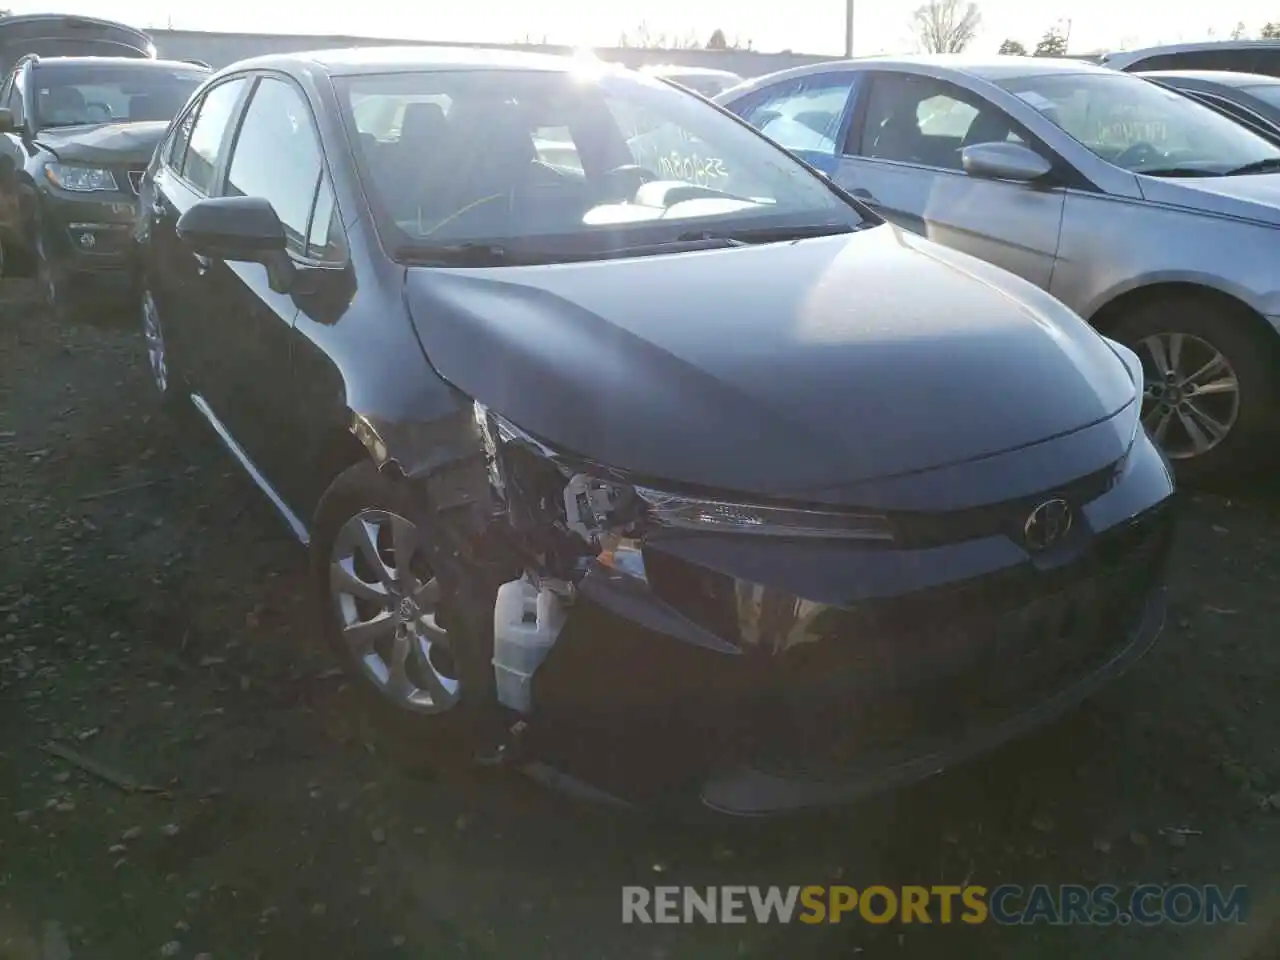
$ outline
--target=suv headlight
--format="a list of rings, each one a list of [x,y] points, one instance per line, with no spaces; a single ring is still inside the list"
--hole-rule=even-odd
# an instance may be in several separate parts
[[[59,163],[49,163],[45,169],[47,178],[56,186],[63,190],[76,192],[115,191],[119,189],[113,172],[107,169],[71,165]]]
[[[645,579],[641,548],[646,534],[660,528],[738,535],[871,541],[893,541],[893,530],[884,515],[847,510],[814,509],[681,493],[630,482],[618,472],[567,457],[476,402],[475,416],[486,450],[493,487],[504,497],[514,497],[520,489],[547,488],[512,476],[515,463],[506,453],[513,444],[533,454],[537,463],[550,466],[558,474],[559,504],[542,497],[536,507],[524,509],[576,535],[594,550],[597,561],[639,579]]]

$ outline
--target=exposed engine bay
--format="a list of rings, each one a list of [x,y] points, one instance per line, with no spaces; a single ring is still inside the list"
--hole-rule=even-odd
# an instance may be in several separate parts
[[[470,630],[482,636],[489,624],[478,621],[483,611],[492,616],[493,644],[492,668],[497,702],[524,715],[532,712],[531,677],[556,641],[582,580],[596,563],[644,580],[638,533],[647,505],[631,486],[597,479],[476,401],[471,427],[479,456],[447,462],[427,471],[428,500],[434,513],[432,525],[441,535],[435,565],[467,610],[458,611]]]

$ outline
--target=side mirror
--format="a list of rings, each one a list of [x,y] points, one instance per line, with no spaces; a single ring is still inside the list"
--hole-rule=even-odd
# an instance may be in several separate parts
[[[179,217],[176,226],[177,235],[197,253],[208,257],[232,261],[265,262],[273,256],[284,252],[286,240],[284,227],[269,201],[258,197],[221,197],[200,200]]]
[[[7,108],[0,108],[0,133],[12,133],[16,131],[13,115],[11,110]]]
[[[212,198],[199,201],[180,216],[175,226],[177,235],[199,255],[220,260],[262,263],[266,267],[270,288],[277,293],[287,293],[292,286],[295,274],[293,263],[286,252],[286,237],[284,227],[269,201],[259,197],[243,196]]]
[[[980,178],[1010,181],[1020,183],[1031,183],[1042,180],[1052,172],[1053,166],[1050,161],[1025,145],[1011,142],[990,142],[964,147],[961,152],[962,167],[968,175]]]

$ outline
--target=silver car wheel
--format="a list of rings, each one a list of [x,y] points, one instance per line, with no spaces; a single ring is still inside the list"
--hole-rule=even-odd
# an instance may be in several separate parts
[[[168,391],[168,378],[167,357],[162,328],[155,303],[150,291],[144,291],[142,298],[142,323],[149,364],[155,386],[162,395]]]
[[[1142,421],[1152,437],[1171,459],[1187,459],[1203,455],[1224,441],[1238,419],[1240,400],[1239,384],[1235,371],[1222,353],[1208,342],[1190,334],[1164,333],[1143,338],[1139,344],[1145,375]]]
[[[342,638],[365,677],[378,691],[405,709],[426,713],[443,713],[459,702],[460,686],[447,631],[440,621],[440,583],[420,557],[418,532],[413,522],[388,511],[369,509],[351,518],[338,532],[330,556],[330,580],[333,609]]]

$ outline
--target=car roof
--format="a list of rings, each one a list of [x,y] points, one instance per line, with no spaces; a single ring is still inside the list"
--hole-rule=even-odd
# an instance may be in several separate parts
[[[188,61],[154,59],[148,58],[126,57],[77,56],[73,57],[39,57],[35,60],[40,66],[55,65],[77,65],[90,66],[106,64],[113,65],[125,65],[140,69],[167,69],[180,68],[210,69]]]
[[[1130,64],[1155,56],[1187,53],[1221,51],[1235,52],[1259,49],[1273,49],[1280,48],[1280,41],[1268,40],[1228,40],[1226,41],[1204,41],[1154,46],[1126,51],[1119,51],[1104,55],[1102,62],[1106,66],[1118,69]]]
[[[1140,71],[1136,75],[1156,79],[1160,78],[1195,80],[1233,87],[1239,87],[1265,85],[1280,85],[1280,78],[1271,75],[1226,71],[1199,70],[1195,71],[1164,70],[1162,71]]]
[[[135,33],[143,37],[147,36],[144,31],[118,21],[77,14],[51,13],[35,13],[31,14],[11,15],[0,18],[0,32],[21,26],[57,21],[78,26],[110,27]]]
[[[979,56],[964,54],[922,54],[906,56],[875,56],[829,61],[797,67],[753,79],[736,89],[756,88],[775,81],[841,70],[884,70],[928,68],[925,72],[943,74],[947,72],[960,73],[991,81],[1050,74],[1091,74],[1114,75],[1115,71],[1073,58],[1046,58],[999,55]]]
[[[239,61],[223,70],[315,68],[334,76],[384,73],[471,69],[495,69],[549,72],[563,72],[571,69],[582,60],[566,56],[474,47],[435,45],[377,46],[311,50],[285,54],[272,54]]]

